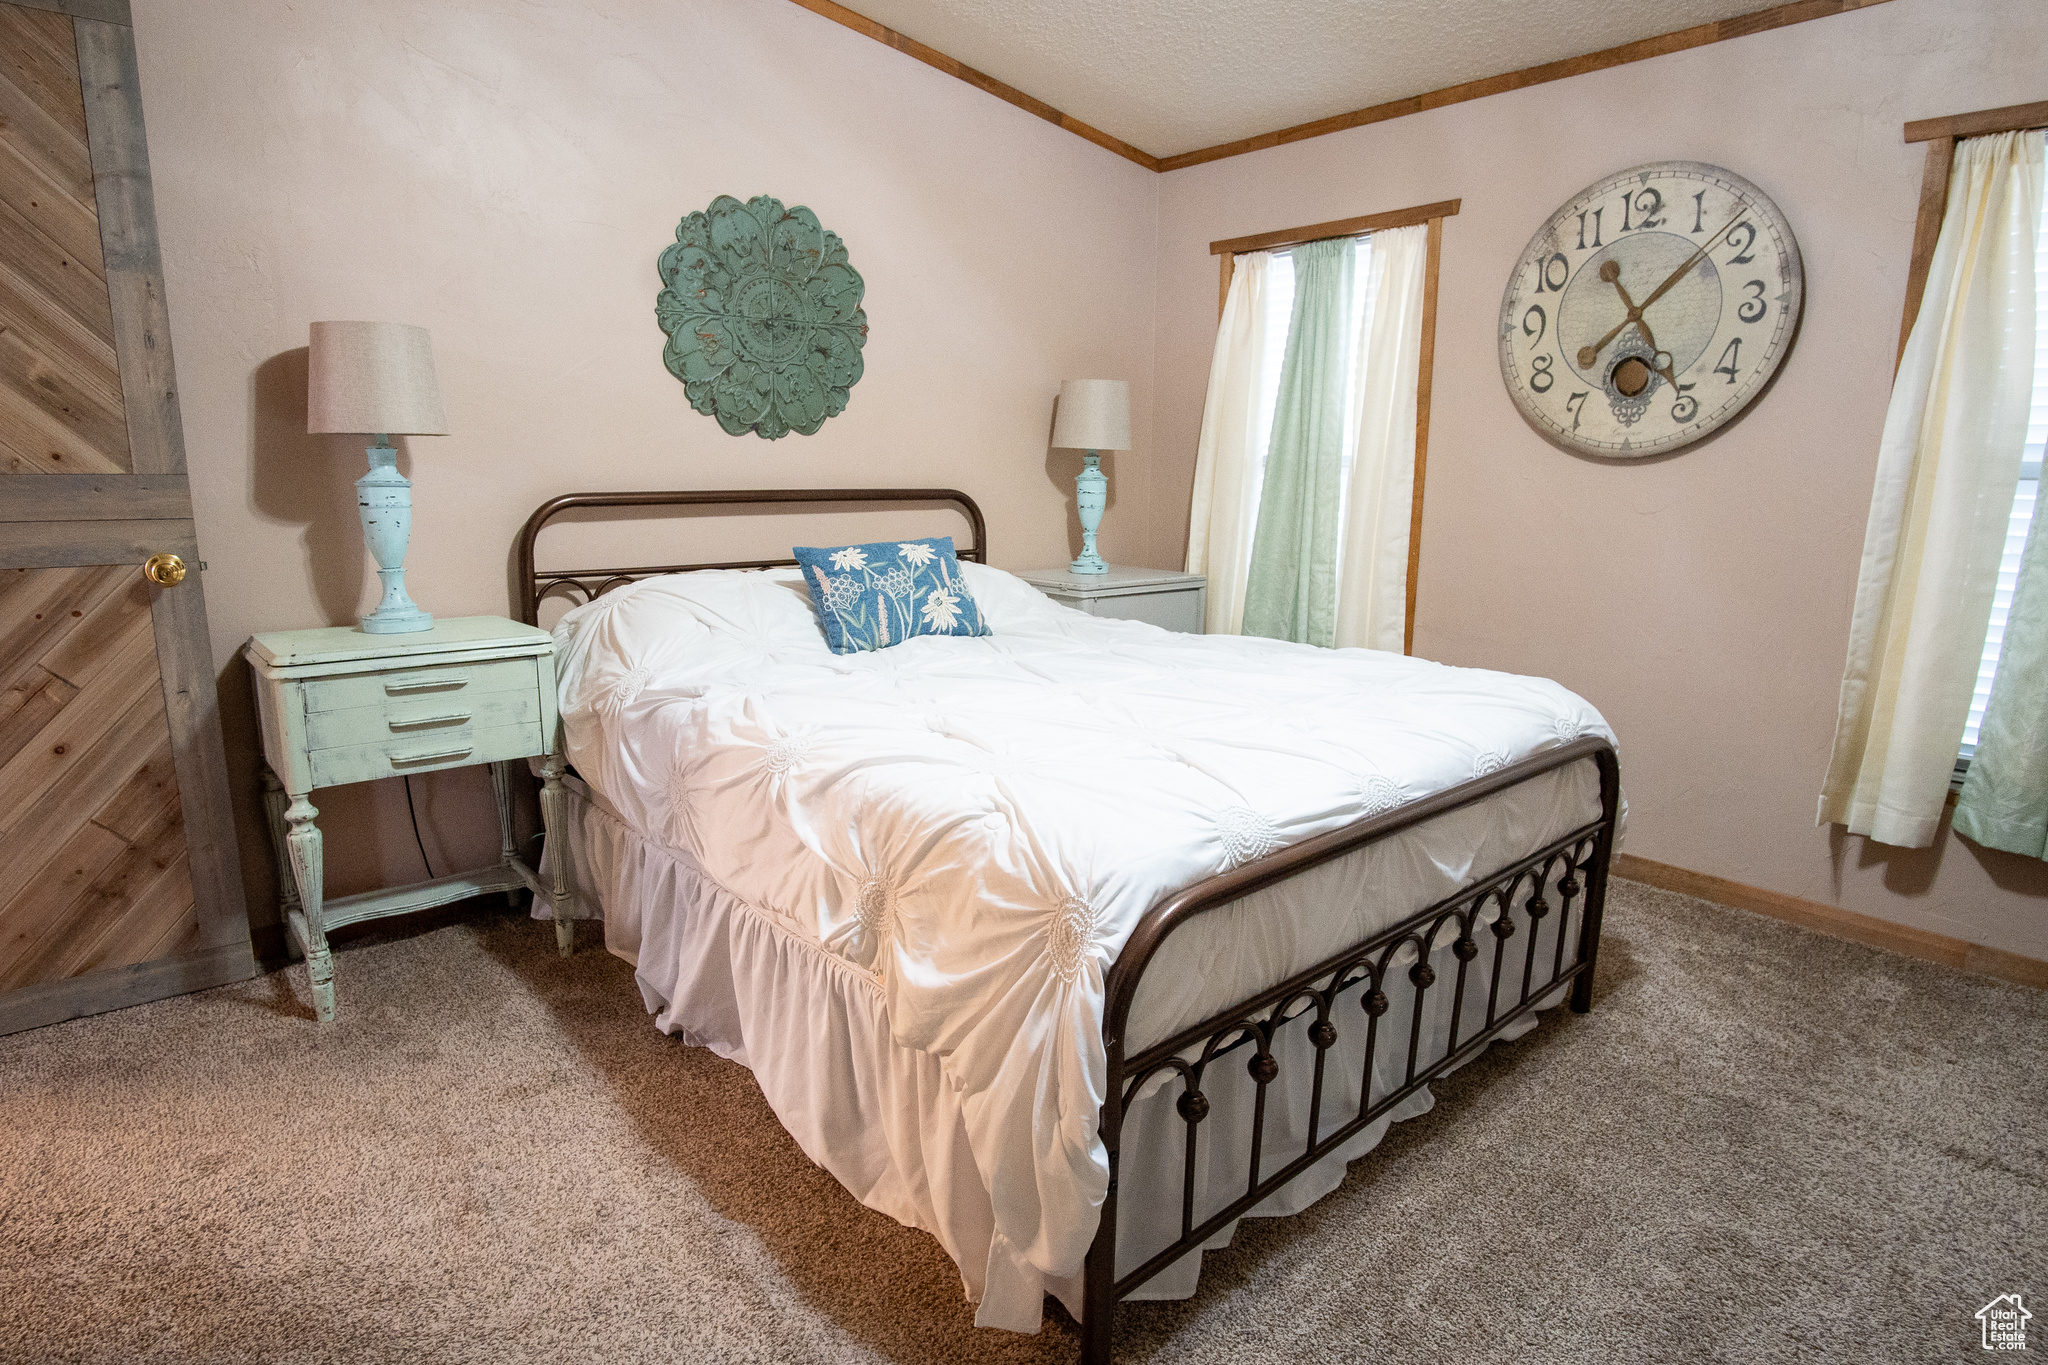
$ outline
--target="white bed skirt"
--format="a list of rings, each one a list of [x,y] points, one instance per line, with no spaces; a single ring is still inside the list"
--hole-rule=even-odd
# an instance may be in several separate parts
[[[978,1325],[1035,1333],[1043,1319],[1045,1294],[1054,1294],[1078,1320],[1082,1309],[1082,1277],[1047,1277],[997,1235],[989,1193],[970,1152],[959,1096],[936,1056],[894,1042],[879,988],[868,975],[736,899],[681,853],[642,837],[571,777],[570,872],[579,917],[603,917],[607,949],[632,964],[645,1004],[661,1029],[752,1069],[769,1105],[803,1151],[866,1205],[936,1237],[959,1268]],[[1182,1087],[1163,1072],[1127,1110],[1121,1145],[1117,1273],[1124,1274],[1179,1237],[1184,1171],[1183,1122],[1174,1107]],[[1202,1085],[1212,1108],[1199,1130],[1195,1221],[1245,1190],[1254,1093],[1241,1050],[1214,1063]],[[1302,1150],[1315,1056],[1302,1020],[1282,1030],[1274,1051],[1281,1075],[1269,1086],[1262,1170],[1274,1171]],[[1252,1210],[1253,1217],[1296,1213],[1338,1186],[1348,1163],[1376,1147],[1391,1121],[1427,1113],[1434,1101],[1425,1087]],[[1355,988],[1340,1002],[1339,1039],[1326,1060],[1321,1129],[1325,1134],[1358,1112],[1365,1028]],[[1413,1000],[1405,972],[1392,972],[1376,1053],[1374,1095],[1386,1094],[1403,1081]],[[1202,1257],[1196,1253],[1167,1268],[1130,1296],[1139,1299],[1186,1298],[1195,1291]],[[1483,1027],[1493,936],[1483,935],[1464,1003],[1461,1037]],[[1434,990],[1419,1051],[1425,1063],[1442,1052],[1450,1021],[1450,991]],[[1520,914],[1500,985],[1502,1009],[1519,997],[1529,920]],[[1557,932],[1576,933],[1577,911],[1566,925],[1555,915],[1540,931],[1535,979],[1547,981]],[[1445,983],[1457,970],[1446,934],[1432,956]],[[1209,1238],[1205,1250],[1229,1244],[1234,1221]],[[1513,1038],[1536,1026],[1533,1013],[1503,1033]],[[549,902],[536,897],[534,916],[551,918]]]

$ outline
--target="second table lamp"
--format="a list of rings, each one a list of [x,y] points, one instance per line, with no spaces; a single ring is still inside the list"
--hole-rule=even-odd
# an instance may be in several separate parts
[[[1109,569],[1096,550],[1097,537],[1107,495],[1107,477],[1100,470],[1100,451],[1130,449],[1129,390],[1128,381],[1094,379],[1062,381],[1051,443],[1054,447],[1085,450],[1083,471],[1077,476],[1077,507],[1083,531],[1082,553],[1070,564],[1070,572],[1077,574],[1103,574]]]

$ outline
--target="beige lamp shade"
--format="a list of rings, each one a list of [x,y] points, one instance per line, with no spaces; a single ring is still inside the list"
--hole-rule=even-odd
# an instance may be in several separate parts
[[[1058,448],[1093,450],[1126,450],[1131,449],[1128,381],[1095,379],[1071,379],[1062,381],[1051,444]]]
[[[429,329],[401,323],[356,321],[324,321],[311,323],[309,345],[308,433],[409,434],[446,434],[447,426],[438,390]]]

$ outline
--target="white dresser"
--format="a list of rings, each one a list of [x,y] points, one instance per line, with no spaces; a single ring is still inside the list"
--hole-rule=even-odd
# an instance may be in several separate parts
[[[1207,581],[1203,576],[1177,571],[1111,566],[1105,574],[1075,574],[1064,568],[1023,571],[1018,576],[1058,602],[1098,616],[1137,620],[1184,633],[1203,633]]]

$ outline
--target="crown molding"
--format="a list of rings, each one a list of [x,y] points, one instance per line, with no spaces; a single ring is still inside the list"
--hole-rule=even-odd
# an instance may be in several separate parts
[[[976,69],[831,0],[791,0],[795,4],[931,66],[1148,169],[1158,172],[1173,171],[1434,109],[1881,4],[1888,0],[1796,0],[1749,14],[1695,26],[1608,49],[1453,86],[1263,134],[1163,158],[1152,155]]]
[[[1163,169],[1159,159],[1128,143],[1079,120],[991,76],[831,0],[791,0],[794,4],[839,24],[986,92],[1154,172]]]

